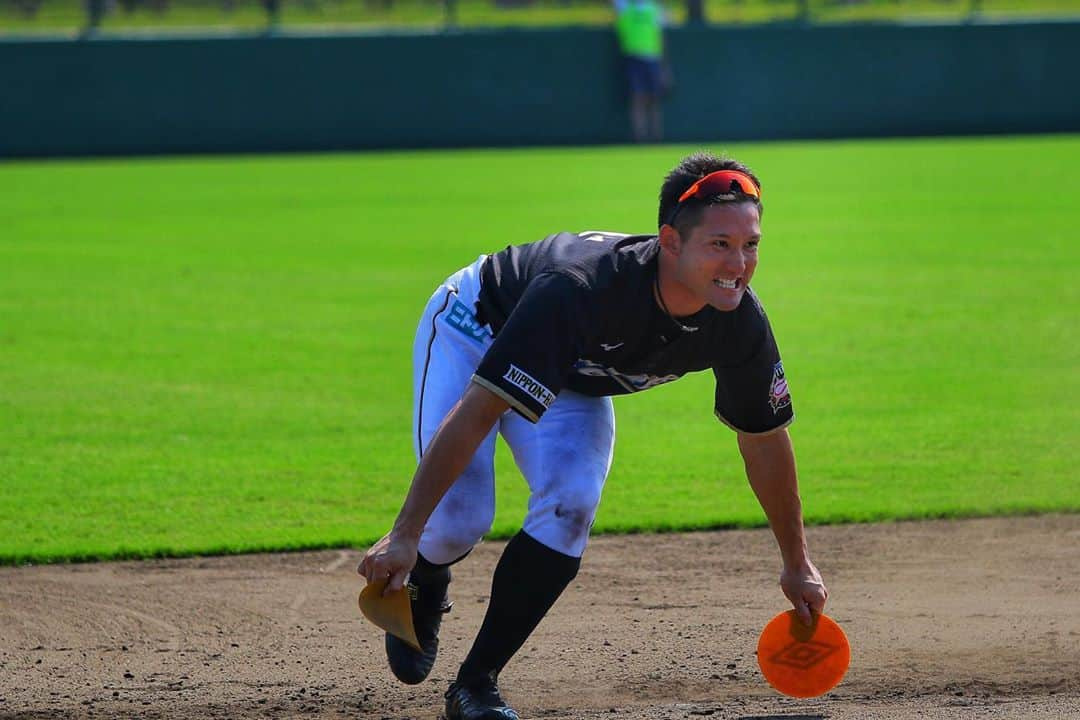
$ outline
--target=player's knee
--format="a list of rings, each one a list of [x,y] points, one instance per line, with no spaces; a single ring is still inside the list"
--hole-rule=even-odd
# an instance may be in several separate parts
[[[433,562],[449,562],[466,554],[474,547],[491,528],[493,518],[488,514],[461,518],[451,525],[435,528],[427,527],[421,546],[425,556],[434,555]]]
[[[492,515],[483,514],[475,516],[469,518],[459,526],[452,529],[452,540],[461,547],[468,546],[465,550],[472,547],[479,542],[486,533],[490,531],[494,519]]]
[[[450,562],[469,552],[490,529],[494,519],[494,502],[489,488],[490,472],[470,466],[459,480],[460,484],[445,495],[428,522],[421,541],[421,552],[433,562]]]
[[[554,510],[554,514],[557,521],[564,529],[567,536],[575,542],[580,542],[588,537],[594,518],[594,513],[585,508],[572,505],[557,505]]]
[[[562,488],[563,492],[555,491],[534,499],[524,527],[527,533],[549,547],[569,556],[581,557],[585,549],[600,500],[601,484],[594,487],[579,486],[572,488]]]
[[[582,545],[586,542],[596,515],[600,500],[600,493],[598,488],[596,491],[580,492],[571,498],[562,498],[554,506],[552,511],[556,525],[560,526],[570,542],[576,545]]]

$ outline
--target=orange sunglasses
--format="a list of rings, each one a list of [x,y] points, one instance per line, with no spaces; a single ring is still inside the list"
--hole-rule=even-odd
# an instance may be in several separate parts
[[[757,199],[761,199],[761,191],[755,182],[747,175],[741,172],[733,170],[722,170],[708,174],[691,185],[679,198],[678,202],[681,203],[690,198],[706,199],[718,195],[731,193],[737,191]]]
[[[672,225],[685,201],[689,199],[707,199],[720,195],[732,194],[738,192],[760,201],[761,193],[759,186],[747,174],[734,170],[721,170],[709,174],[696,181],[681,195],[672,211],[666,224]]]

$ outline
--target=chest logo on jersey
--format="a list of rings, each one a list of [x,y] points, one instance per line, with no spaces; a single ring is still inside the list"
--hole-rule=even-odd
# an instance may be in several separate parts
[[[542,404],[545,408],[549,408],[555,400],[555,395],[541,383],[512,363],[503,378]]]
[[[488,335],[487,327],[479,323],[474,314],[467,305],[455,299],[454,304],[445,318],[445,322],[449,325],[475,341],[482,342]]]
[[[774,366],[773,378],[770,389],[769,402],[775,415],[782,409],[791,405],[791,399],[783,367],[781,362],[777,362]]]
[[[574,366],[574,371],[578,374],[591,377],[606,377],[610,378],[629,392],[636,392],[679,379],[680,375],[674,374],[660,376],[648,374],[628,374],[622,373],[617,370],[586,359],[579,359]]]

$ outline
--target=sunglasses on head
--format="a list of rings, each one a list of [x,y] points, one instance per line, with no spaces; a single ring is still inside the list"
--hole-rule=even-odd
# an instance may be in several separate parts
[[[717,196],[742,194],[760,201],[761,191],[757,184],[747,174],[734,170],[721,170],[706,175],[695,182],[680,196],[667,224],[672,224],[683,203],[690,199],[699,199],[706,200]]]
[[[739,192],[757,199],[761,197],[760,187],[747,175],[735,170],[721,170],[709,174],[696,181],[680,196],[678,202],[681,203],[690,198],[706,199],[714,196]]]

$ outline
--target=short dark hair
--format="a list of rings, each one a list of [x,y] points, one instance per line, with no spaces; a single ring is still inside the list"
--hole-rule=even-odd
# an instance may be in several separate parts
[[[732,158],[701,151],[683,158],[675,168],[668,173],[660,190],[658,220],[658,227],[669,223],[673,212],[679,204],[678,199],[694,182],[711,173],[722,170],[736,170],[749,176],[761,189],[761,183],[751,170],[744,164]],[[690,198],[683,203],[675,219],[675,227],[681,234],[690,230],[700,222],[705,207],[722,202],[752,202],[757,205],[759,214],[764,211],[760,199],[738,193],[734,200],[721,200],[717,198],[704,199]]]

